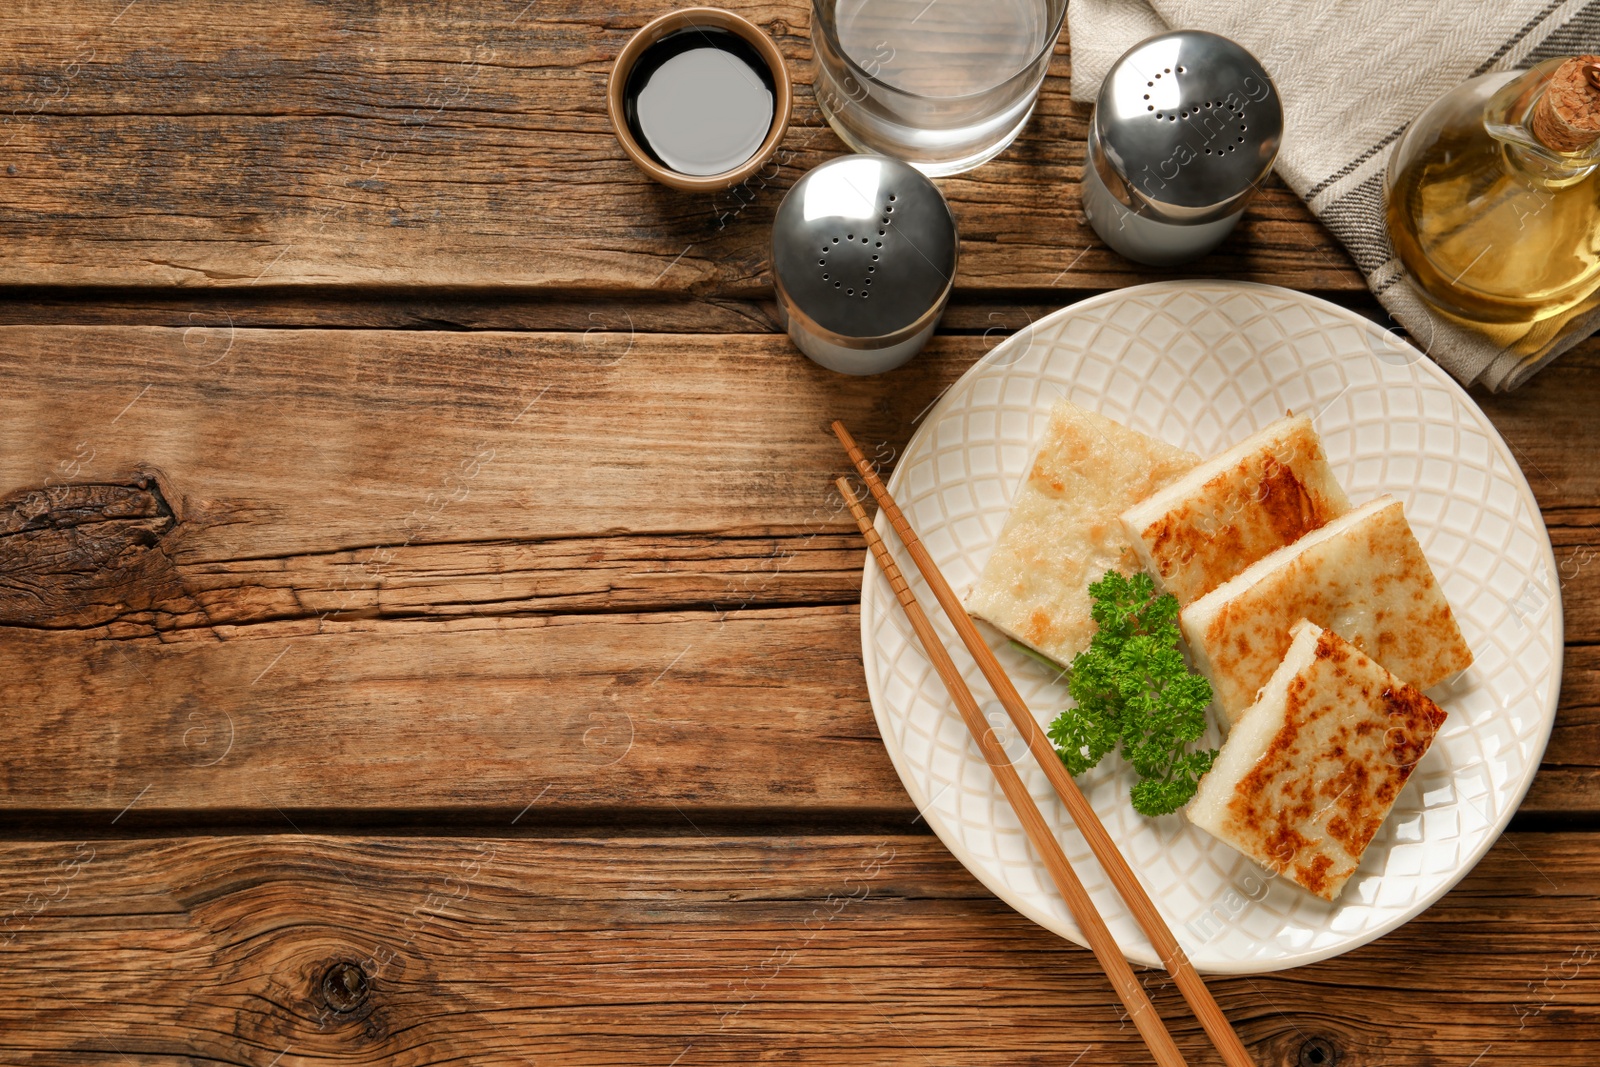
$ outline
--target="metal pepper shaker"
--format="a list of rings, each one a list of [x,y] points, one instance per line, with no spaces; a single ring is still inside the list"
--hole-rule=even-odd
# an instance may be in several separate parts
[[[773,221],[772,266],[779,317],[795,345],[812,360],[834,371],[858,375],[882,373],[906,362],[923,347],[939,321],[953,285],[957,260],[957,231],[953,215],[938,188],[914,167],[887,157],[852,155],[832,159],[804,174],[786,194]]]
[[[1106,244],[1127,257],[1151,265],[1173,265],[1205,255],[1228,235],[1274,164],[1282,137],[1283,109],[1275,84],[1252,54],[1233,41],[1209,32],[1184,30],[1154,36],[1133,47],[1115,62],[1102,84],[1090,126],[1082,185],[1083,212]]]

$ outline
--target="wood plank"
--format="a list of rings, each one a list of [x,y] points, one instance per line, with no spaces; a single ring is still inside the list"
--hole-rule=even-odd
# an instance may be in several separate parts
[[[602,96],[609,65],[631,33],[661,9],[643,0],[627,0],[602,12],[578,0],[499,0],[444,8],[421,1],[252,0],[229,6],[227,18],[170,4],[80,0],[65,7],[33,0],[0,11],[0,40],[6,43],[0,90],[16,104],[0,123],[7,146],[0,237],[13,252],[0,265],[0,284],[243,287],[258,285],[432,285],[754,295],[765,292],[768,230],[781,193],[805,170],[846,149],[823,123],[811,93],[807,6],[799,0],[761,0],[740,9],[774,35],[798,83],[794,122],[775,169],[733,191],[710,195],[676,193],[646,180],[627,160],[611,133]],[[1168,275],[1126,262],[1102,246],[1080,214],[1078,191],[1087,108],[1069,101],[1067,48],[1063,40],[1030,126],[1008,152],[972,174],[942,182],[962,230],[962,288],[1106,288]],[[1342,250],[1290,192],[1275,183],[1251,206],[1237,234],[1188,273],[1255,279],[1303,288],[1359,291],[1363,282]]]
[[[887,379],[855,379],[821,370],[776,337],[235,330],[210,326],[179,329],[13,328],[1,329],[0,494],[67,481],[130,481],[141,468],[153,471],[180,519],[181,543],[166,548],[176,561],[452,541],[570,537],[612,533],[809,531],[822,523],[839,532],[830,479],[842,467],[826,426],[831,417],[847,417],[889,458],[888,434],[909,437],[910,424],[983,347],[974,339],[941,340],[924,359]]]
[[[454,811],[489,820],[518,810],[548,785],[550,803],[578,813],[604,807],[671,813],[671,805],[780,814],[910,810],[879,743],[862,683],[855,608],[862,555],[828,485],[844,464],[824,426],[840,414],[889,466],[924,410],[990,343],[980,336],[942,337],[915,363],[879,381],[822,372],[774,337],[638,335],[607,351],[581,334],[17,327],[0,330],[0,647],[14,665],[10,715],[0,718],[0,775],[9,812],[118,813],[138,796],[130,821],[148,813],[268,811]],[[1559,723],[1525,812],[1564,816],[1600,813],[1600,574],[1587,521],[1600,518],[1600,457],[1582,427],[1600,389],[1600,345],[1591,342],[1522,391],[1489,405],[1498,425],[1531,466],[1560,473],[1541,490],[1560,544],[1569,650]]]
[[[15,843],[0,846],[8,927],[0,939],[0,1057],[34,1063],[217,1061],[291,1066],[326,1061],[420,1065],[467,1059],[572,1064],[807,1062],[1120,1065],[1146,1060],[1089,954],[1030,924],[989,895],[929,836],[799,838],[622,838],[605,840],[268,837]],[[1398,932],[1334,960],[1275,975],[1212,980],[1217,998],[1264,1067],[1490,1063],[1566,1067],[1591,1064],[1600,1046],[1600,971],[1594,937],[1600,909],[1590,889],[1600,867],[1590,836],[1516,834],[1502,842],[1454,892]],[[1164,975],[1146,972],[1155,1003],[1196,1067],[1215,1060]]]
[[[157,811],[338,810],[357,820],[363,812],[464,809],[488,821],[505,821],[536,798],[565,810],[692,807],[823,812],[885,807],[914,814],[878,740],[861,679],[857,615],[842,608],[443,620],[411,622],[311,620],[182,630],[156,638],[86,640],[81,632],[6,631],[0,641],[16,672],[8,696],[13,713],[0,722],[0,773],[7,807],[117,813],[137,801],[130,823]]]

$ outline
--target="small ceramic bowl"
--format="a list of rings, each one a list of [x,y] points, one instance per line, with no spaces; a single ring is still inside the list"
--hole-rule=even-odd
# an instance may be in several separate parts
[[[669,12],[648,23],[629,40],[612,67],[607,88],[608,115],[622,148],[639,168],[660,183],[685,191],[721,190],[737,184],[755,174],[771,159],[788,126],[792,103],[792,83],[782,56],[769,36],[753,23],[729,11],[706,7],[695,7]],[[733,33],[751,45],[770,71],[774,89],[774,109],[771,127],[753,156],[736,168],[712,175],[689,175],[666,167],[641,146],[631,132],[627,119],[625,96],[628,81],[636,63],[650,47],[668,35],[686,28],[722,29]]]

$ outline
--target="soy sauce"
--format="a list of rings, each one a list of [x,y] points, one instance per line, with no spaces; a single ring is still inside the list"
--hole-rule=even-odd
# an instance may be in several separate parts
[[[772,127],[776,95],[773,75],[755,48],[736,33],[725,29],[689,27],[664,36],[642,54],[630,73],[624,91],[625,114],[634,139],[658,163],[681,174],[701,176],[733,170],[754,156]]]

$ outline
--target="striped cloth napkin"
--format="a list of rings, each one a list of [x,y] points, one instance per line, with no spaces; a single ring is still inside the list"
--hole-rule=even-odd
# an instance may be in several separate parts
[[[1473,328],[1432,311],[1404,277],[1383,225],[1383,174],[1402,130],[1435,98],[1475,75],[1530,66],[1549,58],[1600,51],[1600,0],[1334,0],[1069,0],[1068,19],[1072,63],[1071,92],[1075,100],[1093,102],[1108,68],[1132,43],[1173,28],[1208,30],[1236,40],[1254,54],[1276,82],[1285,106],[1285,134],[1275,170],[1346,247],[1378,299],[1423,350],[1465,384],[1479,383],[1496,392],[1513,388],[1600,326],[1600,299],[1533,326]]]

